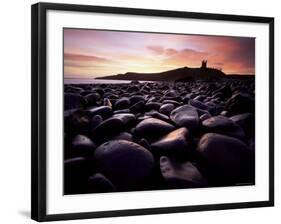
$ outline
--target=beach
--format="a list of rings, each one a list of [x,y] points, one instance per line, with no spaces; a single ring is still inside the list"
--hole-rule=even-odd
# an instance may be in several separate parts
[[[255,77],[251,78],[229,78],[213,80],[198,80],[186,82],[159,82],[131,81],[89,80],[82,82],[78,80],[65,82],[64,87],[64,194],[98,193],[172,189],[235,186],[255,184]]]

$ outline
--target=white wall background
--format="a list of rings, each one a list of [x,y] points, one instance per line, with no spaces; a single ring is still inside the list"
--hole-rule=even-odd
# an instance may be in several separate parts
[[[0,39],[0,119],[0,223],[36,223],[29,218],[30,214],[30,94],[30,6],[37,1],[14,0],[14,1],[1,1]],[[97,5],[175,10],[202,12],[267,16],[275,17],[275,115],[275,156],[276,204],[274,208],[242,209],[174,214],[141,216],[87,220],[66,221],[61,223],[101,223],[105,224],[120,223],[124,224],[135,223],[212,223],[236,223],[279,223],[281,218],[281,201],[279,189],[281,185],[280,170],[281,147],[280,134],[281,123],[280,116],[281,110],[279,97],[281,97],[280,60],[280,42],[281,38],[280,23],[280,7],[277,0],[258,1],[242,0],[227,1],[223,0],[203,0],[199,1],[175,0],[170,1],[144,0],[121,0],[117,1],[111,0],[60,0],[61,3],[69,3]]]

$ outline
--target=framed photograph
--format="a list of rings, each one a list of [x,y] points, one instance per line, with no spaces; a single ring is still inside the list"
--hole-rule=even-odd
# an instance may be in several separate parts
[[[153,214],[270,206],[274,204],[274,18],[143,9],[45,3],[39,3],[32,6],[32,220],[43,221]]]

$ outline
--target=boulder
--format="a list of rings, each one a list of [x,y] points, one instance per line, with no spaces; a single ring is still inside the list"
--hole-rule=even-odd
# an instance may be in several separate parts
[[[113,140],[105,143],[101,145],[96,149],[94,154],[94,158],[97,162],[99,171],[109,178],[117,188],[119,190],[131,190],[139,187],[143,185],[150,176],[152,172],[154,165],[154,159],[152,155],[148,150],[141,146],[135,143],[124,140]]]
[[[189,130],[193,130],[198,128],[200,120],[196,109],[193,107],[189,105],[185,105],[178,107],[172,111],[170,115],[170,118],[177,126],[181,127],[185,127],[189,129]]]

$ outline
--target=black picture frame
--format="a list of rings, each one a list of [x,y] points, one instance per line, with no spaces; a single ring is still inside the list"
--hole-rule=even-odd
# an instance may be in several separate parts
[[[144,9],[94,6],[84,5],[65,4],[43,3],[32,4],[32,32],[32,42],[31,55],[32,63],[31,67],[32,77],[32,112],[31,116],[32,126],[32,164],[31,168],[32,176],[31,193],[32,197],[31,204],[31,218],[38,221],[49,221],[106,217],[125,216],[184,212],[229,209],[246,208],[274,206],[274,18],[268,17],[261,17],[233,15],[187,12],[179,11],[171,11]],[[138,209],[92,212],[47,215],[46,210],[46,131],[47,126],[46,115],[46,35],[46,14],[48,10],[61,10],[66,11],[104,13],[148,16],[199,19],[223,21],[246,22],[269,24],[269,122],[269,200],[265,201],[203,205],[189,206],[167,207]]]

